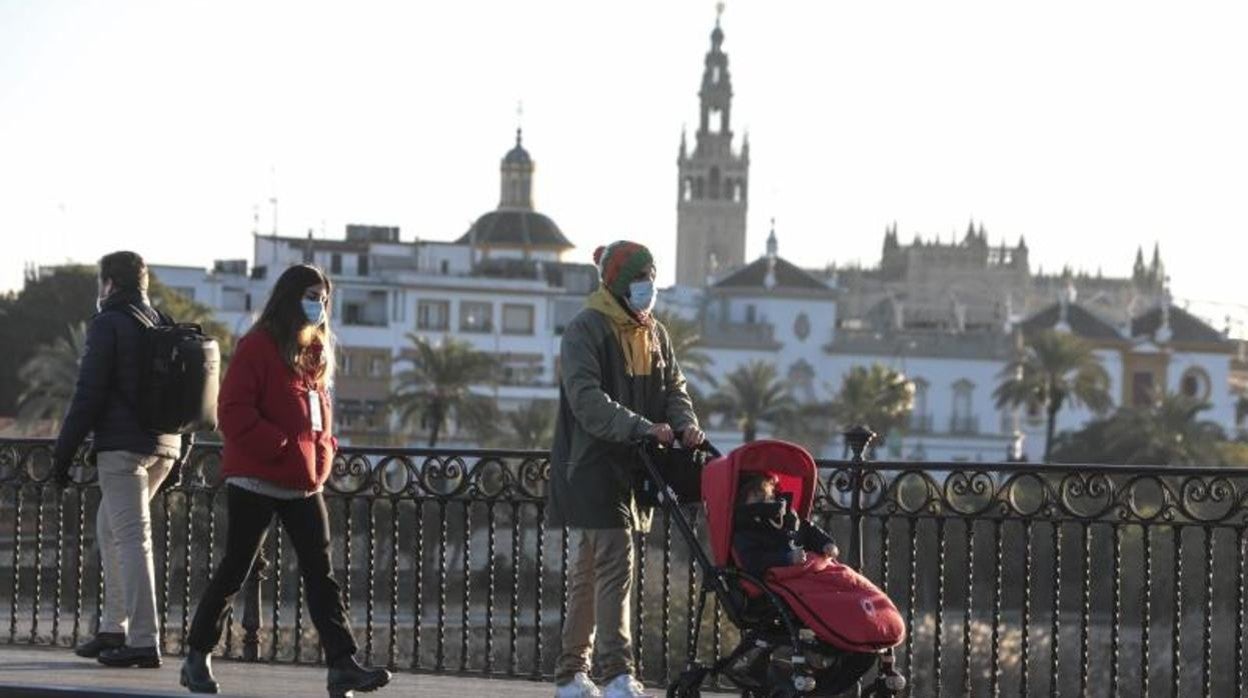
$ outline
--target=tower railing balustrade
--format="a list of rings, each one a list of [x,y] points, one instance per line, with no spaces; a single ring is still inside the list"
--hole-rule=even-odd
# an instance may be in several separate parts
[[[908,623],[907,641],[895,651],[916,695],[1244,695],[1245,537],[1248,530],[1248,468],[1222,468],[994,463],[869,462],[821,461],[815,518],[839,540],[847,562],[856,565],[893,597]],[[567,531],[550,524],[544,498],[550,473],[547,453],[533,451],[342,448],[325,491],[331,513],[334,563],[365,658],[396,669],[546,679],[552,676],[566,604]],[[76,482],[62,491],[51,483],[51,440],[0,438],[0,643],[68,647],[96,630],[103,593],[93,520],[100,495],[91,466],[75,469]],[[197,447],[181,485],[153,500],[153,530],[163,651],[182,654],[193,608],[223,550],[226,526],[218,446]],[[671,522],[660,513],[639,547],[633,624],[640,676],[661,683],[681,670],[688,647],[691,602],[702,582]],[[319,657],[288,540],[270,534],[263,558],[239,598],[220,650],[227,658],[312,665]],[[708,659],[732,647],[737,633],[719,612],[707,615],[700,654]]]

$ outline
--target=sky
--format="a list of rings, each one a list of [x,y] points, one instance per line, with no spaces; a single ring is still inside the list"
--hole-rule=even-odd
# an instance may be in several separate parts
[[[536,165],[535,200],[588,258],[595,245],[625,237],[651,245],[659,259],[661,282],[673,279],[678,147],[683,126],[696,130],[702,63],[717,9],[706,0],[427,2],[99,2],[0,0],[0,291],[19,288],[25,263],[91,262],[112,249],[134,248],[152,263],[210,266],[212,259],[249,257],[256,211],[261,229],[293,235],[341,236],[346,223],[398,225],[404,239],[453,239],[498,201],[498,161],[511,146],[518,121]],[[896,222],[903,239],[959,236],[970,220],[983,223],[993,244],[1026,236],[1034,267],[1129,275],[1137,247],[1160,244],[1176,296],[1223,328],[1225,315],[1237,315],[1236,335],[1248,334],[1248,291],[1243,284],[1248,230],[1248,3],[1211,1],[879,2],[731,0],[721,18],[735,94],[731,127],[751,140],[748,258],[761,253],[773,217],[782,255],[808,266],[878,263],[884,228]]]

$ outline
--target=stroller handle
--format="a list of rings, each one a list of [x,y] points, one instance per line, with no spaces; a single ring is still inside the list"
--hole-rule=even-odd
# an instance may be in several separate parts
[[[662,446],[673,448],[683,448],[682,441],[683,431],[675,432],[675,438],[672,444],[662,444],[655,436],[648,434],[640,438],[635,441],[636,445],[644,449]],[[708,439],[704,437],[703,442],[689,450],[698,451],[704,451],[714,458],[718,458],[722,456],[721,451]]]

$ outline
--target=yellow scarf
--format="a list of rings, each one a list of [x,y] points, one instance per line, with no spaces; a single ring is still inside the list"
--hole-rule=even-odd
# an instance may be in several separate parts
[[[601,286],[588,297],[587,307],[600,312],[608,318],[620,343],[625,362],[625,370],[629,377],[651,375],[656,362],[651,360],[652,355],[657,353],[658,344],[653,327],[653,322],[647,314],[640,320],[625,310],[605,286]]]

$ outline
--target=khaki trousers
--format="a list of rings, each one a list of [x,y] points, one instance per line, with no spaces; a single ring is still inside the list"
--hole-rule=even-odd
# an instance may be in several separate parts
[[[159,647],[159,638],[149,502],[172,469],[173,459],[121,451],[106,451],[96,455],[101,499],[97,515],[97,540],[102,558],[105,588],[105,602],[100,625],[100,632],[125,633],[130,647]]]
[[[631,609],[630,596],[634,575],[635,558],[632,532],[627,529],[590,529],[574,528],[569,530],[568,611],[562,631],[562,650],[556,668],[556,682],[562,684],[570,681],[577,672],[589,673],[591,668],[591,649],[595,649],[602,677],[608,681],[622,674],[632,674],[634,665],[631,631]]]

